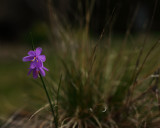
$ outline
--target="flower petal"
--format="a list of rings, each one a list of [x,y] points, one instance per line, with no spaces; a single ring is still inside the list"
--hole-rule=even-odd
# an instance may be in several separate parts
[[[36,55],[35,51],[30,50],[28,53],[29,56],[35,56]]]
[[[41,54],[42,50],[43,49],[39,47],[35,49],[37,50],[35,51],[37,56],[39,56]]]
[[[42,61],[37,61],[35,60],[31,62],[30,65],[30,69],[38,68],[43,66],[43,65]]]
[[[41,75],[44,76],[45,76],[45,72],[41,66],[39,69]]]
[[[36,61],[36,67],[42,67],[43,66],[43,62],[41,61]]]
[[[33,78],[36,79],[38,78],[38,73],[36,67],[33,71]]]
[[[28,73],[28,75],[30,75],[33,69],[30,69]]]
[[[34,61],[30,63],[30,69],[32,69],[36,68],[36,62]]]
[[[46,67],[43,66],[43,68],[44,70],[49,71]]]
[[[43,62],[47,61],[46,60],[46,59],[45,55],[39,55],[38,58],[40,60]]]
[[[23,57],[23,61],[25,62],[30,61],[34,59],[34,56],[25,56],[27,57]]]

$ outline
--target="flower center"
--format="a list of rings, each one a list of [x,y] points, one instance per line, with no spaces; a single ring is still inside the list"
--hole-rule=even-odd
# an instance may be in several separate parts
[[[38,62],[37,56],[36,58],[35,56],[33,60],[30,61],[34,62],[32,61],[37,61]]]

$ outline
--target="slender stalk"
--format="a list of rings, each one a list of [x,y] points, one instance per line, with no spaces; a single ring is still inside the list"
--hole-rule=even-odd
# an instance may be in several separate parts
[[[54,119],[55,127],[58,128],[58,124],[56,118],[54,117],[56,117],[54,112],[54,108],[52,104],[51,100],[49,96],[49,93],[48,92],[45,84],[43,78],[39,72],[39,74],[40,78],[42,82],[43,86],[44,89],[49,102],[52,114]]]

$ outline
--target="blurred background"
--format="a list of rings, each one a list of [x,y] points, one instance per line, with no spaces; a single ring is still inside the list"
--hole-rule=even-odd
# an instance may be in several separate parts
[[[35,46],[42,46],[44,50],[43,52],[48,58],[46,64],[51,70],[52,77],[58,78],[57,72],[59,72],[59,66],[56,61],[56,50],[59,51],[58,44],[63,46],[63,42],[60,38],[65,30],[66,34],[69,31],[80,33],[85,32],[85,34],[95,40],[97,40],[105,28],[105,31],[103,37],[108,39],[112,33],[114,45],[119,46],[120,41],[114,41],[115,40],[122,40],[127,31],[131,36],[136,38],[148,32],[153,40],[156,40],[159,34],[160,26],[160,2],[157,0],[136,0],[132,1],[128,0],[0,0],[0,99],[1,103],[0,108],[0,118],[2,121],[15,111],[26,106],[30,106],[36,110],[36,109],[44,103],[43,98],[43,94],[39,95],[43,90],[38,86],[34,86],[35,80],[27,76],[28,66],[22,62],[22,57],[27,55],[28,50],[32,49],[32,42],[34,42]],[[73,36],[71,33],[69,41],[71,41]]]
[[[95,36],[101,33],[106,23],[109,22],[111,15],[114,15],[114,25],[112,29],[113,32],[123,34],[126,30],[131,22],[133,22],[132,32],[140,32],[146,30],[146,29],[152,18],[155,5],[155,0],[134,0],[136,1],[120,0],[78,0],[36,0],[33,1],[29,0],[14,0],[16,1],[8,0],[0,0],[0,7],[1,8],[0,15],[0,35],[1,45],[5,41],[10,42],[21,38],[28,35],[28,34],[34,30],[39,29],[37,33],[34,33],[40,38],[45,38],[45,37],[44,33],[49,29],[51,29],[51,23],[53,24],[55,31],[56,29],[56,22],[53,18],[52,23],[51,21],[51,17],[54,18],[54,14],[58,16],[60,21],[64,24],[69,24],[71,27],[76,28],[84,27],[88,24],[89,33]],[[160,25],[159,8],[157,8],[154,18],[152,22],[151,31],[158,32]],[[157,7],[159,7],[159,2],[157,2]],[[52,13],[50,5],[52,7]],[[45,32],[43,29],[47,29]],[[135,14],[135,17],[132,16]],[[43,35],[44,37],[40,37]],[[37,41],[42,40],[40,39]]]

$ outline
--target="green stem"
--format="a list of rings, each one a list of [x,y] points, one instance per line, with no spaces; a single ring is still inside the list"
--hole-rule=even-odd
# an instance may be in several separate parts
[[[54,119],[55,127],[58,128],[58,124],[56,118],[54,111],[54,108],[52,104],[51,100],[49,96],[49,93],[48,92],[45,84],[42,76],[41,75],[40,73],[39,75],[41,80],[45,91],[47,97],[49,102],[52,114]]]

